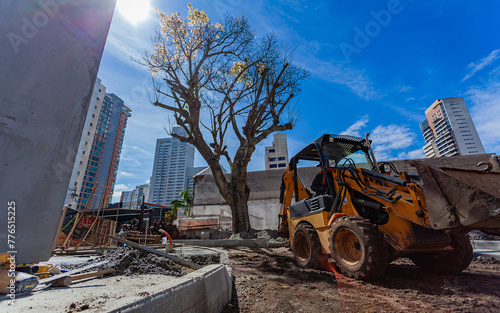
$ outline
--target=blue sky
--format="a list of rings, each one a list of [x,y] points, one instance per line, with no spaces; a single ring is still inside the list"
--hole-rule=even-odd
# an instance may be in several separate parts
[[[302,84],[302,93],[296,99],[302,116],[295,128],[287,132],[289,155],[292,156],[304,146],[325,133],[346,133],[361,136],[369,132],[379,159],[412,158],[423,157],[423,139],[418,125],[424,120],[424,110],[437,99],[456,96],[464,97],[487,153],[500,153],[500,26],[498,18],[500,2],[496,1],[364,1],[268,1],[218,0],[213,1],[191,1],[194,7],[205,10],[211,21],[217,22],[227,15],[238,16],[245,13],[258,36],[272,31],[289,48],[295,50],[295,62],[311,73],[311,77]],[[152,106],[148,100],[146,88],[151,76],[145,68],[131,60],[132,57],[140,58],[145,48],[151,50],[150,36],[158,27],[153,9],[157,8],[166,13],[179,12],[183,18],[187,15],[187,2],[169,0],[137,0],[138,7],[133,10],[136,16],[144,9],[144,19],[134,24],[122,9],[124,0],[118,0],[98,75],[109,92],[117,93],[133,111],[128,123],[115,189],[115,201],[121,192],[150,181],[156,139],[167,136],[169,112]],[[264,170],[264,147],[271,144],[272,136],[259,146],[252,159],[250,170]],[[195,159],[195,166],[206,165],[198,153]]]

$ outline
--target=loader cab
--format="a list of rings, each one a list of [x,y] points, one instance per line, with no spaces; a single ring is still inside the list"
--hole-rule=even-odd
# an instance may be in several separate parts
[[[320,148],[320,153],[323,157],[323,163],[322,161],[323,168],[341,167],[352,166],[358,168],[364,168],[369,170],[373,170],[373,163],[368,153],[368,149],[364,144],[365,140],[360,138],[351,137],[359,140],[345,139],[341,139],[334,137],[336,135],[330,135],[330,137],[325,140]],[[352,136],[342,136],[345,137],[350,137]]]
[[[314,177],[319,171],[323,171],[328,187],[328,195],[335,196],[332,172],[332,168],[352,167],[373,170],[373,163],[369,155],[367,146],[365,144],[365,139],[344,135],[323,135],[294,156],[290,161],[290,170],[294,170],[294,176],[295,186],[298,186],[297,182],[308,188],[312,182]],[[299,193],[296,189],[295,196],[295,201],[300,201]],[[309,198],[315,194],[308,189]],[[316,165],[318,165],[317,169],[312,168]]]

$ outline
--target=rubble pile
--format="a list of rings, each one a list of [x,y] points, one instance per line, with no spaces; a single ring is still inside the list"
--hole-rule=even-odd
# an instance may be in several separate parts
[[[129,246],[122,246],[104,256],[92,259],[87,262],[76,265],[64,266],[62,268],[70,270],[87,266],[93,263],[104,261],[109,261],[107,264],[90,269],[93,271],[109,268],[115,268],[114,275],[122,275],[155,274],[180,277],[186,274],[182,269],[183,268],[167,258],[163,257],[144,251],[138,250]]]
[[[202,266],[206,266],[212,264],[216,264],[220,263],[220,254],[209,254],[191,255],[179,254],[178,256],[183,259]],[[172,254],[176,255],[176,252]]]
[[[182,270],[181,266],[176,264],[167,258],[143,251],[140,251],[134,248],[127,246],[123,246],[111,252],[107,255],[101,258],[101,260],[110,260],[110,267],[114,267],[117,275],[155,274],[174,276],[181,276],[185,275]]]
[[[279,236],[278,231],[270,229],[259,230],[251,229],[247,232],[242,232],[235,234],[231,235],[230,239],[254,239],[258,238],[265,239],[270,243],[282,243],[284,244],[288,242],[288,239]]]
[[[484,264],[500,264],[500,260],[498,260],[492,257],[475,256],[474,259],[477,263]]]
[[[488,234],[484,232],[478,230],[474,230],[470,232],[469,231],[468,235],[471,240],[500,240],[500,236],[492,235],[493,234]]]

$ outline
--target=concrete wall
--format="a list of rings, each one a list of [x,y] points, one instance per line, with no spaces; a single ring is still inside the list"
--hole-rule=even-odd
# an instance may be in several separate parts
[[[280,211],[279,197],[282,178],[285,170],[273,170],[271,171],[261,171],[249,172],[247,178],[248,185],[251,191],[248,204],[249,210],[250,224],[253,229],[277,229],[278,225],[278,215]],[[221,216],[221,224],[230,227],[231,213],[230,208],[220,194],[214,180],[212,174],[194,176],[195,187],[194,190],[193,210],[192,208],[193,216]],[[315,167],[298,168],[298,173],[308,188],[319,169]]]
[[[34,262],[50,258],[52,246],[64,201],[100,62],[115,5],[115,0],[52,0],[28,1],[4,0],[0,3],[0,58],[1,62],[0,81],[0,178],[0,251],[17,251],[17,262]],[[11,237],[15,246],[7,246],[7,212],[9,203],[15,203],[15,238]]]

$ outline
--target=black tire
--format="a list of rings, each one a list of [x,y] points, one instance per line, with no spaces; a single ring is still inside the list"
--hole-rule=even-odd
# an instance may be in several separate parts
[[[318,258],[321,251],[321,244],[318,236],[314,228],[310,224],[302,223],[297,226],[294,232],[293,237],[291,244],[295,259],[299,267],[304,268],[318,268]]]
[[[409,257],[414,264],[425,270],[439,274],[454,275],[459,273],[468,268],[473,258],[473,249],[469,239],[465,234],[450,234],[451,242],[451,246],[455,249],[448,253],[439,252],[433,253],[424,253],[409,255]]]
[[[330,229],[329,244],[331,255],[338,269],[345,275],[353,278],[366,280],[376,278],[384,274],[390,262],[389,257],[388,248],[383,235],[369,220],[361,217],[353,216],[343,216],[334,221]]]

